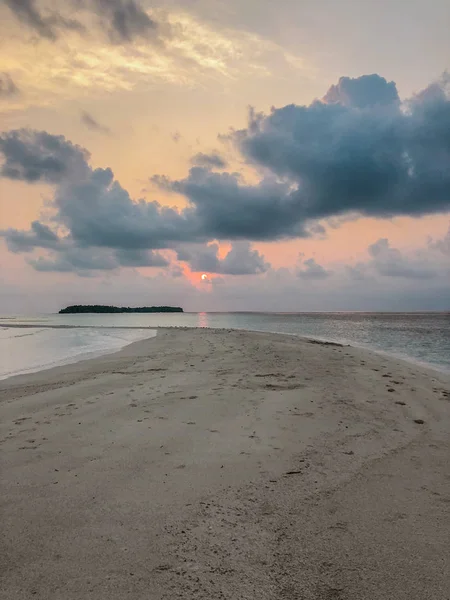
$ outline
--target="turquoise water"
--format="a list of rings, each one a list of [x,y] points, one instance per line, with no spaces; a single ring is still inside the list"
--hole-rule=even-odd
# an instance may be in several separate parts
[[[46,315],[31,317],[0,317],[0,379],[19,373],[38,370],[118,350],[126,344],[154,335],[152,328],[160,326],[173,326],[230,328],[291,334],[332,341],[363,347],[450,372],[450,313],[298,313],[294,314],[276,313],[198,313],[166,314],[132,314]]]

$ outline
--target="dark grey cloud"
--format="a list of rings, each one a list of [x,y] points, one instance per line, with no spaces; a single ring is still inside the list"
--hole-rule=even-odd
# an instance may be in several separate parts
[[[319,280],[328,278],[332,273],[316,262],[314,258],[310,258],[303,261],[301,268],[297,269],[297,276],[303,279],[315,280]]]
[[[191,168],[187,177],[180,180],[171,180],[165,177],[156,177],[152,180],[163,188],[186,196],[213,238],[264,240],[310,235],[314,221],[331,218],[340,219],[364,215],[384,218],[399,215],[417,216],[450,211],[450,100],[441,81],[441,96],[435,93],[424,101],[417,97],[404,110],[397,100],[396,87],[377,76],[369,76],[341,83],[339,89],[347,94],[343,101],[334,91],[335,104],[316,101],[309,106],[289,105],[272,111],[270,115],[250,111],[248,128],[230,133],[229,137],[247,161],[263,175],[261,181],[254,185],[246,184],[237,173],[213,173],[210,169],[199,167]]]
[[[103,125],[96,120],[91,114],[85,111],[82,111],[81,116],[81,122],[89,129],[93,131],[108,135],[111,135],[111,131],[107,126]]]
[[[237,241],[232,243],[230,250],[222,260],[218,255],[219,248],[218,244],[214,243],[206,245],[186,247],[177,250],[177,258],[182,261],[188,262],[191,270],[195,272],[203,272],[220,274],[225,275],[253,275],[266,272],[271,266],[258,251],[252,248],[250,243],[246,241]]]
[[[126,190],[116,181],[111,169],[96,169],[88,174],[83,181],[77,180],[65,183],[56,190],[54,202],[57,212],[56,219],[69,230],[73,239],[80,244],[128,249],[155,249],[168,247],[177,242],[206,239],[202,236],[194,212],[187,210],[180,212],[172,208],[162,206],[157,202],[133,201]]]
[[[30,182],[42,181],[48,183],[58,183],[69,176],[71,172],[81,176],[86,169],[86,160],[90,157],[88,152],[66,140],[63,136],[55,136],[42,131],[36,131],[24,129],[7,132],[0,135],[0,153],[3,157],[4,161],[1,167],[0,173],[3,177]]]
[[[157,23],[151,19],[138,1],[134,0],[66,0],[59,3],[58,9],[62,8],[67,13],[71,13],[75,10],[79,12],[83,10],[96,15],[100,29],[106,32],[111,43],[118,44],[131,42],[137,38],[148,38],[155,37],[158,29]],[[55,41],[64,30],[73,30],[82,33],[86,33],[86,28],[80,21],[55,10],[49,11],[44,11],[36,0],[4,0],[5,4],[9,7],[18,20],[29,27],[40,37]]]
[[[71,30],[84,31],[83,25],[77,20],[70,18],[66,18],[60,14],[54,11],[47,15],[43,15],[38,6],[36,0],[4,0],[4,2],[10,9],[20,22],[27,25],[39,36],[53,41],[57,39],[61,30]]]
[[[127,250],[167,248],[177,242],[203,241],[207,239],[193,210],[178,211],[155,202],[133,201],[126,190],[115,179],[111,169],[93,169],[87,164],[88,153],[67,141],[61,136],[52,136],[46,133],[20,130],[0,136],[0,151],[5,157],[0,173],[5,177],[31,182],[41,181],[56,184],[53,206],[55,210],[54,223],[68,230],[68,239],[77,246],[103,247]],[[9,230],[2,235],[9,241],[21,237],[28,240],[28,248],[33,242],[36,247],[48,247],[32,232],[20,232],[16,230]]]
[[[209,168],[217,168],[222,169],[227,167],[227,162],[219,154],[214,152],[209,154],[201,152],[192,157],[191,162],[194,166]]]
[[[218,255],[219,246],[215,243],[212,244],[188,247],[181,248],[177,249],[177,259],[184,262],[188,262],[192,271],[197,272],[207,272],[214,273],[220,271],[220,261]]]
[[[131,42],[137,37],[147,38],[155,34],[157,30],[157,23],[151,19],[140,4],[134,0],[92,0],[93,6],[97,12],[101,21],[106,21],[110,40],[114,43],[118,43]]]
[[[307,220],[299,222],[297,213],[295,195],[288,182],[279,181],[272,177],[263,179],[260,183],[254,186],[248,186],[243,183],[238,173],[216,173],[201,167],[192,167],[185,179],[173,181],[165,177],[157,176],[152,178],[153,183],[166,190],[185,195],[195,209],[196,214],[210,238],[225,239],[271,240],[286,237],[308,237]]]
[[[137,250],[112,250],[103,248],[81,247],[72,244],[58,247],[47,256],[29,259],[28,263],[38,271],[53,272],[72,272],[81,275],[87,275],[97,271],[110,271],[125,267],[168,267],[169,261],[158,252]]]
[[[115,252],[115,255],[120,266],[139,267],[167,267],[170,263],[164,256],[159,253],[150,250],[130,249],[120,249]]]
[[[307,108],[293,105],[273,110],[269,116],[252,115],[247,129],[235,133],[232,137],[248,161],[257,167],[267,169],[275,175],[290,182],[295,190],[281,200],[284,207],[295,208],[295,221],[300,222],[307,218],[317,219],[354,213],[382,217],[397,215],[420,215],[448,211],[450,207],[450,152],[450,101],[446,98],[424,103],[417,102],[405,113],[395,101],[391,106],[368,107],[363,110],[339,104],[327,104],[315,102]]]
[[[15,253],[30,252],[36,248],[55,249],[61,247],[62,242],[56,233],[51,230],[48,226],[37,221],[32,221],[30,231],[21,231],[14,229],[0,230],[0,235],[5,238],[9,250]]]
[[[56,228],[61,228],[74,246],[132,250],[156,250],[215,240],[244,241],[272,240],[323,235],[324,229],[320,220],[333,218],[337,224],[350,216],[361,215],[388,217],[399,215],[417,216],[450,211],[450,101],[443,87],[442,94],[426,94],[424,100],[416,97],[402,110],[396,101],[389,105],[380,103],[360,108],[316,101],[309,106],[286,106],[267,115],[251,113],[248,128],[230,134],[244,158],[262,173],[259,183],[247,184],[239,173],[219,172],[200,166],[192,167],[185,178],[177,180],[155,175],[152,179],[160,188],[181,194],[188,200],[187,207],[181,210],[161,205],[157,202],[134,201],[115,178],[111,169],[94,169],[88,164],[89,153],[59,136],[28,130],[11,131],[0,135],[1,176],[31,182],[41,181],[55,185],[53,222]],[[14,230],[1,234],[17,248],[19,233],[30,244],[45,248],[33,231],[18,232]],[[390,258],[388,267],[386,249],[383,262],[378,258],[379,269],[400,273],[402,267]],[[306,277],[319,273],[314,264],[305,264]],[[237,268],[220,265],[215,267],[235,273]],[[363,77],[361,87],[368,85]],[[213,272],[211,268],[200,269]]]
[[[372,258],[370,265],[379,275],[398,278],[425,279],[429,279],[435,277],[438,273],[433,262],[427,257],[420,260],[414,257],[405,257],[399,249],[391,247],[388,238],[382,238],[368,247],[369,254]]]
[[[8,98],[19,94],[19,89],[11,77],[8,73],[0,73],[0,98]]]
[[[357,78],[341,77],[337,85],[332,85],[322,100],[328,104],[338,104],[349,107],[358,108],[363,108],[372,107],[378,105],[390,105],[399,101],[399,98],[395,82],[388,82],[377,74],[365,75]]]
[[[99,250],[94,250],[91,248],[82,248],[72,247],[56,253],[49,257],[40,257],[36,259],[31,259],[28,261],[37,271],[48,272],[72,272],[80,274],[85,272],[111,270],[118,268],[118,263],[112,254]]]
[[[251,248],[250,243],[245,241],[235,241],[232,245],[231,249],[221,262],[221,274],[240,275],[247,275],[264,273],[270,268],[270,264],[264,260],[264,256],[260,254],[257,250]]]

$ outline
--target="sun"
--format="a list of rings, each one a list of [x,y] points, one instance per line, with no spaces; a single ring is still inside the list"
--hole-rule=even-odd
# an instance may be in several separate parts
[[[208,278],[207,274],[202,274],[201,277],[202,280],[206,280]]]

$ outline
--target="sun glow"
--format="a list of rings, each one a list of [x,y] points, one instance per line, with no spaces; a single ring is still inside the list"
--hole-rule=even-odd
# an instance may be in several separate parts
[[[207,274],[203,274],[202,273],[201,278],[203,281],[207,280],[208,277]]]

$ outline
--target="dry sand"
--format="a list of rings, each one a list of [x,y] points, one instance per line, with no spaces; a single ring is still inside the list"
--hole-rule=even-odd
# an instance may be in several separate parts
[[[131,345],[114,355],[1,382],[1,571],[1,598],[54,600],[193,599],[449,600],[450,588],[450,379],[445,375],[353,348],[311,343],[298,338],[271,334],[206,330],[159,330],[158,337]]]

